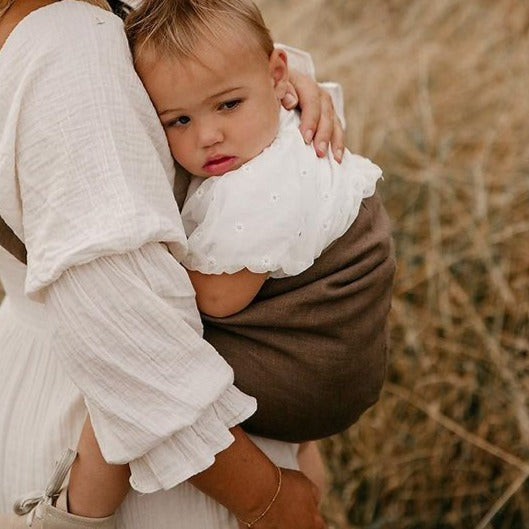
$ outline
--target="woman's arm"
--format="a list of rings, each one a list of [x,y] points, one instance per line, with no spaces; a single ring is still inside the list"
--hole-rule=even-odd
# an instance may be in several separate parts
[[[198,307],[201,312],[210,316],[220,318],[232,315],[242,310],[249,305],[268,277],[265,273],[254,273],[246,269],[232,274],[207,275],[197,271],[187,270],[196,293],[196,299]]]
[[[237,516],[238,520],[251,521],[256,520],[263,512],[278,489],[277,469],[261,451],[260,455],[254,444],[239,427],[232,429],[235,441],[231,447],[217,455],[215,464],[202,473],[191,478],[190,482],[205,493],[215,498]],[[320,494],[316,486],[300,472],[281,468],[282,480],[278,495],[267,513],[255,527],[262,529],[324,529],[325,524],[318,510]],[[240,508],[241,504],[247,506],[243,512]],[[250,512],[247,508],[252,505]]]
[[[235,424],[241,422],[252,408],[244,409],[246,398],[231,386],[229,369],[208,344],[199,338],[198,315],[193,312],[193,292],[186,273],[159,244],[153,243],[135,252],[100,258],[93,262],[70,268],[48,288],[44,299],[51,323],[55,323],[55,349],[64,367],[83,393],[93,422],[99,429],[97,443],[90,426],[85,427],[85,437],[80,446],[80,457],[72,472],[69,492],[71,509],[77,514],[95,517],[106,515],[116,507],[126,491],[127,468],[109,467],[102,459],[98,448],[100,442],[107,460],[131,459],[132,482],[140,491],[151,492],[160,488],[170,488],[187,478],[198,488],[224,505],[241,519],[254,520],[267,505],[277,486],[277,469]],[[310,482],[297,472],[285,471],[282,491],[270,512],[259,524],[264,529],[320,529],[323,523],[317,509],[317,494]],[[99,497],[110,476],[117,477],[126,487],[112,497]],[[91,460],[94,450],[99,458],[98,466],[94,467]],[[229,388],[216,398],[215,394],[227,384]],[[86,445],[86,435],[93,437]]]

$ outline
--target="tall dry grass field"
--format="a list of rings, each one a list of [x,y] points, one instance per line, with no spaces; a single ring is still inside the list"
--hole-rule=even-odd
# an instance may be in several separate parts
[[[341,81],[346,93],[349,147],[371,158],[384,169],[386,180],[379,186],[393,223],[398,265],[392,316],[392,344],[387,383],[379,403],[350,430],[322,443],[330,475],[330,493],[324,505],[331,528],[430,529],[468,528],[520,529],[529,527],[529,95],[529,2],[520,0],[258,0],[276,39],[312,51],[320,78]]]
[[[321,79],[338,80],[345,86],[349,148],[372,158],[383,168],[386,180],[379,186],[393,223],[398,265],[392,316],[392,345],[387,383],[379,403],[349,431],[322,443],[330,473],[331,491],[325,507],[332,527],[416,529],[481,528],[521,529],[529,527],[529,93],[529,2],[514,0],[258,0],[277,40],[311,50]]]

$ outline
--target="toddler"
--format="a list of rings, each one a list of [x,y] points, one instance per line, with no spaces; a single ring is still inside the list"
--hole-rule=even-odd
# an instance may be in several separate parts
[[[268,277],[278,278],[301,273],[351,226],[357,215],[362,199],[374,194],[376,181],[381,175],[380,169],[365,158],[346,152],[341,165],[329,154],[321,160],[303,140],[299,131],[299,118],[296,112],[282,109],[280,102],[286,91],[288,72],[285,52],[274,48],[272,40],[255,6],[247,1],[174,1],[173,16],[151,27],[156,8],[147,16],[140,12],[136,17],[144,17],[129,27],[137,70],[152,100],[164,127],[173,156],[177,162],[193,175],[182,216],[189,242],[189,253],[183,261],[194,285],[200,310],[209,316],[224,317],[240,311],[250,303]]]

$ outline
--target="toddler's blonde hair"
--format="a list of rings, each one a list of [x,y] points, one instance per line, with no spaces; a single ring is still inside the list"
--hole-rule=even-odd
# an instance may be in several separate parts
[[[261,48],[269,57],[275,47],[270,33],[257,6],[251,0],[144,0],[138,8],[127,19],[125,25],[131,48],[136,57],[145,48],[161,57],[197,59],[196,52],[197,45],[203,42],[214,44],[220,37],[239,35],[246,33],[248,43]],[[224,26],[228,23],[228,31]]]

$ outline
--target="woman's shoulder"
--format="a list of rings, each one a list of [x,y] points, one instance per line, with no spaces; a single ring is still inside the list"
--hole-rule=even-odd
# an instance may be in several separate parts
[[[16,26],[7,39],[0,53],[0,59],[8,60],[23,53],[24,60],[20,65],[36,63],[40,59],[46,56],[51,56],[57,60],[84,52],[93,55],[100,51],[109,50],[111,46],[115,46],[117,52],[128,50],[121,20],[113,14],[95,6],[79,0],[62,0],[38,8],[26,15]]]

